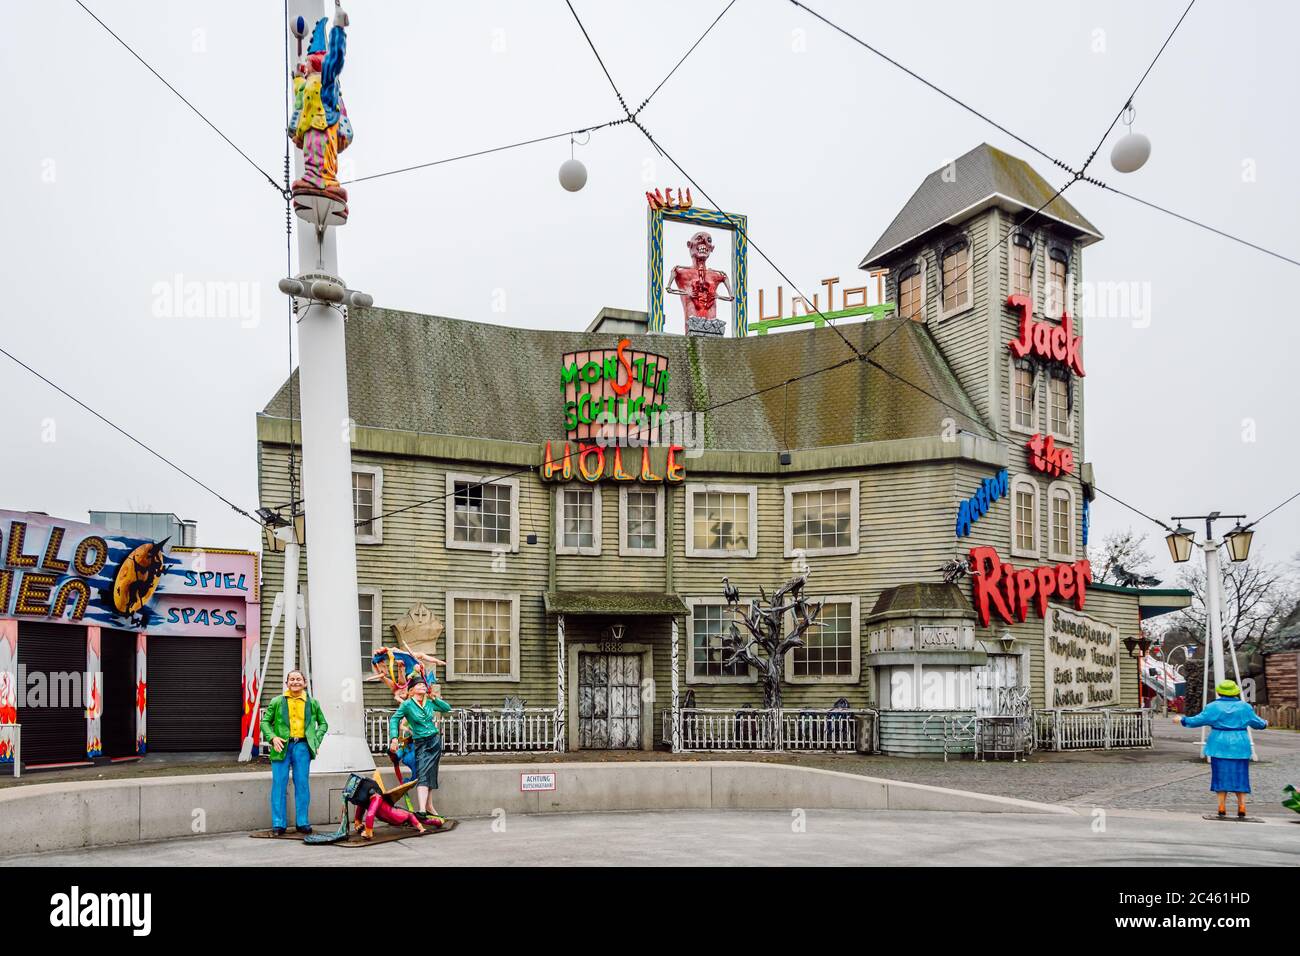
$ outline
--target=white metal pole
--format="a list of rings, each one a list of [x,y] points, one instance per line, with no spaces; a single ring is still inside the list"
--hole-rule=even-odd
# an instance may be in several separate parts
[[[351,425],[348,402],[345,320],[340,307],[313,300],[299,300],[298,318],[304,502],[311,543],[307,556],[307,576],[312,598],[308,612],[315,694],[330,726],[313,766],[318,773],[374,769],[364,733],[354,522],[351,481]],[[335,227],[298,222],[299,277],[310,287],[312,279],[325,279],[343,285],[338,269]],[[303,15],[309,33],[317,20],[334,12],[323,0],[289,0],[290,20]],[[295,151],[295,176],[303,176],[302,151]]]
[[[300,559],[300,547],[294,536],[294,527],[292,523],[286,528],[277,529],[276,535],[286,541],[285,550],[283,592],[285,628],[283,637],[282,674],[282,688],[286,683],[290,672],[297,669],[297,650],[298,630],[295,610],[297,605]],[[288,538],[281,536],[282,530],[288,532]]]
[[[1224,680],[1223,642],[1221,617],[1222,597],[1222,584],[1218,554],[1219,542],[1208,538],[1204,546],[1206,558],[1206,578],[1207,617],[1209,632],[1207,636],[1211,649],[1215,685]]]

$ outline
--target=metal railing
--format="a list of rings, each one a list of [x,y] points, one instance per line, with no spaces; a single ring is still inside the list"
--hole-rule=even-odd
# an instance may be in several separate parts
[[[551,751],[557,750],[557,708],[524,707],[520,708],[457,708],[437,716],[439,729],[443,736],[444,755],[460,755],[489,752],[502,753]],[[377,754],[386,751],[389,743],[388,721],[394,710],[390,708],[365,708],[366,739],[371,751]]]
[[[929,714],[922,723],[922,732],[928,740],[937,740],[942,743],[943,757],[946,764],[950,752],[966,752],[968,743],[973,745],[977,737],[978,727],[976,715],[969,711],[946,712],[938,711]],[[937,725],[931,726],[934,720],[940,721]]]
[[[12,761],[14,777],[21,777],[21,726],[16,723],[11,724],[0,724],[0,763]]]
[[[1095,710],[1077,709],[1056,709],[1038,710],[1034,712],[1034,730],[1035,746],[1040,749],[1060,751],[1071,750],[1140,748],[1152,746],[1152,710],[1144,708],[1108,708]]]
[[[872,709],[814,708],[764,709],[688,708],[679,710],[680,749],[684,752],[773,752],[786,751],[839,753],[850,752],[877,752],[878,714]],[[665,709],[662,713],[663,740],[673,740],[673,713]]]

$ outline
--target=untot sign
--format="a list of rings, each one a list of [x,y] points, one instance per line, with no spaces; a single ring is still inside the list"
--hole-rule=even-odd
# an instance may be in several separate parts
[[[521,792],[552,791],[556,790],[556,772],[522,772],[521,777]]]

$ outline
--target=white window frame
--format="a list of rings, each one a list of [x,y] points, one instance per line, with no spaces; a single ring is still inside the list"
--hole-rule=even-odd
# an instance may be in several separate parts
[[[898,272],[901,277],[903,271],[915,265],[919,268],[920,291],[921,301],[919,318],[911,318],[910,321],[918,321],[922,324],[926,323],[928,308],[928,288],[927,261],[924,256],[920,256],[915,259],[904,263],[899,267]],[[902,317],[902,301],[901,290],[902,280],[901,278],[895,282],[896,316]]]
[[[851,544],[829,547],[800,549],[805,556],[830,556],[856,554],[860,551],[859,517],[860,485],[858,478],[834,481],[804,483],[784,486],[784,555],[787,559],[796,557],[793,541],[793,499],[795,494],[846,489],[850,491],[850,514]]]
[[[1032,374],[1033,408],[1030,425],[1026,426],[1019,424],[1016,419],[1016,395],[1015,391],[1016,357],[1008,352],[1009,414],[1009,428],[1014,432],[1028,436],[1043,432],[1044,428],[1040,427],[1045,407],[1045,401],[1043,394],[1046,388],[1041,381],[1045,376],[1041,374]]]
[[[624,484],[619,487],[619,555],[631,557],[664,557],[665,503],[664,487],[661,485],[653,486],[653,492],[656,497],[656,527],[655,544],[653,548],[632,548],[628,546],[628,503],[627,496],[630,491],[645,493],[650,490],[643,484]]]
[[[555,511],[556,517],[555,540],[557,555],[578,555],[597,556],[601,554],[602,534],[602,489],[598,483],[559,483],[555,489]],[[592,545],[587,547],[565,545],[563,525],[564,517],[563,494],[565,490],[583,490],[590,491],[592,496]]]
[[[1069,402],[1069,382],[1065,382],[1066,392],[1065,400],[1066,404],[1067,431],[1063,433],[1056,431],[1053,427],[1052,375],[1049,371],[1041,376],[1044,380],[1043,385],[1044,398],[1043,405],[1044,412],[1043,433],[1049,434],[1059,443],[1073,443],[1075,429],[1074,422],[1076,409],[1071,409]]]
[[[725,598],[717,596],[683,598],[687,608],[686,623],[686,683],[706,685],[737,684],[757,684],[757,674],[752,666],[746,665],[744,675],[697,676],[694,671],[695,655],[694,633],[695,609],[701,606],[728,606]],[[741,628],[742,635],[746,632]]]
[[[1038,559],[1042,548],[1042,524],[1041,520],[1042,500],[1041,489],[1037,480],[1026,475],[1018,475],[1011,479],[1009,490],[1010,506],[1010,552],[1013,556]],[[1017,500],[1016,495],[1021,486],[1031,488],[1034,494],[1033,519],[1034,523],[1033,534],[1034,545],[1032,550],[1020,548],[1018,544],[1019,537],[1018,533],[1019,525]]]
[[[1073,272],[1073,250],[1070,244],[1056,238],[1050,237],[1041,243],[1043,247],[1043,287],[1041,309],[1042,317],[1060,324],[1062,320],[1062,313],[1068,312],[1072,314],[1070,296],[1072,284],[1071,279]],[[1054,248],[1065,254],[1066,258],[1064,262],[1065,268],[1064,286],[1062,293],[1061,313],[1053,315],[1048,313],[1048,308],[1051,304],[1049,295],[1052,278],[1052,269],[1051,264],[1053,260],[1051,253]]]
[[[970,236],[957,236],[941,244],[937,255],[939,314],[940,321],[953,317],[971,310],[974,306],[973,282],[975,267],[974,244]],[[963,240],[968,254],[968,264],[964,277],[966,289],[966,302],[946,310],[944,291],[945,286],[944,259],[947,250],[955,245],[959,245]]]
[[[449,683],[458,681],[480,683],[518,683],[520,679],[520,593],[508,592],[469,590],[448,590],[445,594],[444,618],[446,622],[444,637],[445,641],[446,679]],[[509,675],[460,674],[456,667],[455,644],[455,603],[457,599],[507,601],[511,603],[511,650]]]
[[[758,541],[757,509],[758,485],[745,485],[710,483],[687,483],[685,488],[686,502],[685,527],[685,552],[688,557],[723,558],[756,558]],[[732,550],[697,548],[694,541],[694,495],[708,493],[739,494],[748,495],[748,510],[749,532],[747,548],[743,550]]]
[[[860,600],[857,595],[820,595],[806,598],[810,602],[822,602],[826,604],[850,604],[851,634],[851,673],[846,676],[835,675],[795,676],[794,659],[796,648],[786,652],[785,669],[785,681],[792,684],[855,684],[860,682],[861,632]],[[786,628],[793,627],[793,612],[787,615]],[[805,637],[820,629],[815,627],[808,630]]]
[[[372,598],[372,608],[373,630],[371,642],[372,646],[372,653],[379,651],[384,646],[383,637],[382,614],[382,592],[380,588],[368,585],[357,585],[358,596],[367,595]],[[367,668],[363,670],[365,680],[376,680],[380,678]]]
[[[372,476],[374,480],[374,513],[380,516],[383,512],[383,469],[379,466],[361,464],[353,462],[351,466],[351,474],[367,474]],[[355,525],[356,517],[355,502],[353,508],[353,513],[355,540],[356,544],[382,544],[382,518],[377,517],[371,522],[372,534],[362,534],[359,530],[359,526]],[[350,486],[352,480],[350,474]]]
[[[1056,481],[1049,484],[1047,491],[1047,544],[1049,561],[1075,561],[1076,543],[1076,535],[1079,519],[1078,499],[1073,487],[1065,481]],[[1054,510],[1054,503],[1057,497],[1063,495],[1070,500],[1070,526],[1067,533],[1069,545],[1068,551],[1058,551],[1055,547],[1056,520]]]
[[[1037,282],[1038,272],[1035,253],[1037,244],[1032,234],[1013,227],[1008,233],[1005,242],[1007,250],[1006,287],[1007,296],[1019,294],[1012,289],[1012,270],[1014,250],[1017,246],[1015,239],[1017,235],[1029,240],[1028,252],[1029,256],[1029,297],[1031,301],[1031,313],[1037,312]]]
[[[493,552],[506,548],[511,553],[518,553],[520,520],[519,505],[519,482],[517,477],[500,477],[488,474],[475,474],[447,471],[445,478],[445,547],[449,549]],[[455,523],[455,485],[457,481],[472,483],[489,482],[510,487],[511,525],[508,546],[498,543],[459,541],[454,539]]]

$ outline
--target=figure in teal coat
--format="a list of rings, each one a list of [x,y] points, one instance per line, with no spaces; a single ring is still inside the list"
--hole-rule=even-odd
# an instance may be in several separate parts
[[[1210,789],[1219,795],[1218,816],[1226,817],[1226,797],[1228,792],[1236,793],[1238,800],[1238,818],[1246,817],[1246,794],[1251,792],[1249,777],[1251,750],[1248,728],[1263,729],[1267,727],[1267,722],[1255,714],[1254,709],[1240,698],[1240,690],[1235,681],[1225,680],[1216,685],[1217,699],[1205,707],[1197,716],[1181,718],[1182,725],[1189,727],[1207,726],[1211,728],[1204,753],[1211,759],[1211,776]]]

